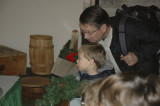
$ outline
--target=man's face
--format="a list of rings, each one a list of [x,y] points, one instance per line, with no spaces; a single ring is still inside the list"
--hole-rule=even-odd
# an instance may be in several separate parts
[[[85,24],[80,24],[80,26],[81,32],[85,39],[89,41],[90,42],[99,42],[102,38],[103,34],[101,30],[101,26],[100,26],[97,28],[91,25]]]

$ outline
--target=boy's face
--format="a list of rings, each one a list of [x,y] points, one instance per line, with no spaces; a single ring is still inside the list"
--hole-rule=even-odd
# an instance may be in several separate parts
[[[79,51],[78,56],[77,65],[80,71],[86,71],[90,68],[89,67],[91,64],[90,60],[89,60],[84,57],[84,53],[80,52]]]

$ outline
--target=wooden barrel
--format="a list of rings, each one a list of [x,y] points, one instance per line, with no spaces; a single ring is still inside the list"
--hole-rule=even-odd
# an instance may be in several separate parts
[[[53,47],[52,36],[46,35],[30,35],[30,43],[29,47],[30,61],[31,69],[32,73],[40,75],[47,75],[51,74],[51,70],[54,63],[54,58]]]
[[[22,97],[24,100],[28,100],[26,99],[31,100],[42,99],[42,95],[46,93],[44,89],[45,86],[49,84],[50,84],[50,79],[48,77],[34,76],[29,76],[25,77],[22,77],[20,80],[20,81],[22,88]]]

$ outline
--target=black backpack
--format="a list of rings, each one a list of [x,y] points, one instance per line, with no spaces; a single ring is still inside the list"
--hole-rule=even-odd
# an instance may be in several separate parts
[[[117,8],[116,15],[116,16],[120,16],[121,18],[119,24],[119,37],[120,45],[124,56],[125,55],[127,54],[126,42],[125,37],[125,23],[128,17],[130,17],[140,21],[143,21],[147,23],[152,23],[156,25],[158,26],[156,27],[160,27],[160,10],[157,6],[151,5],[153,6],[141,6],[139,5],[128,7],[124,4],[120,7],[122,7],[122,10],[118,9]]]

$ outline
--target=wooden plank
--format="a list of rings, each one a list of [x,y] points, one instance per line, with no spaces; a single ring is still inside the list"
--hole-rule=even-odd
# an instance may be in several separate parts
[[[78,48],[78,34],[79,34],[77,30],[73,30],[72,33],[71,41],[70,48],[70,49],[74,49],[77,50]]]

